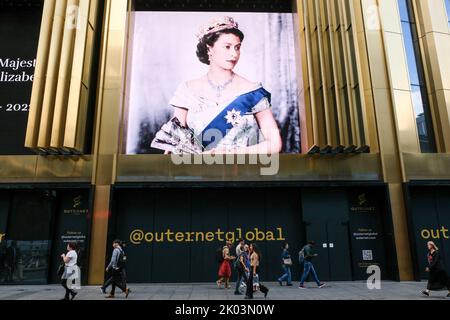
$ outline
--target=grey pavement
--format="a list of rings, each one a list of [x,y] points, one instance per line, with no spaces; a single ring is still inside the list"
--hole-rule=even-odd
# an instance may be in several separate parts
[[[446,296],[448,291],[432,292],[431,297],[423,297],[420,292],[426,287],[426,282],[387,282],[382,282],[380,290],[369,290],[365,282],[329,282],[325,288],[317,289],[313,283],[306,283],[308,289],[299,289],[297,284],[291,287],[281,286],[276,283],[264,283],[270,290],[267,300],[435,300],[450,301]],[[128,299],[133,300],[243,300],[243,296],[235,296],[233,289],[220,289],[214,284],[191,284],[129,284],[132,291]],[[57,300],[63,298],[64,290],[60,285],[48,285],[46,286],[0,286],[0,300]],[[76,300],[101,300],[105,299],[98,286],[84,286],[79,292]],[[254,295],[256,301],[265,299],[260,292]],[[116,294],[116,301],[125,299],[124,294]]]

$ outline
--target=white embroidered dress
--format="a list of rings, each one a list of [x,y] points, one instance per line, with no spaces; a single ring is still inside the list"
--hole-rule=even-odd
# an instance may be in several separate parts
[[[170,106],[188,109],[186,123],[199,138],[205,129],[222,111],[241,95],[260,89],[263,85],[259,84],[253,88],[229,99],[219,104],[189,89],[186,83],[182,83],[178,87],[173,97],[169,102]],[[227,150],[251,146],[263,142],[264,139],[254,115],[271,107],[269,99],[265,97],[261,100],[252,108],[250,112],[244,114],[232,108],[227,113],[224,120],[228,123],[232,124],[232,128],[220,142],[215,148],[223,148]]]

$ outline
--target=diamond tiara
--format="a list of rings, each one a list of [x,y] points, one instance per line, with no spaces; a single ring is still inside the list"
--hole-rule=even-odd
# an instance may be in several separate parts
[[[228,16],[224,16],[222,17],[216,17],[210,20],[206,25],[202,26],[198,33],[196,35],[199,41],[204,37],[209,34],[228,29],[238,29],[239,26],[237,22],[235,22],[233,18]]]

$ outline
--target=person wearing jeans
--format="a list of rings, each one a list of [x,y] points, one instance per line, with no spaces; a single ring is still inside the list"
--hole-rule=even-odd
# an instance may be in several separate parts
[[[281,258],[282,266],[284,273],[278,280],[278,281],[281,287],[284,280],[287,282],[287,286],[292,286],[292,277],[291,272],[292,260],[289,251],[289,247],[288,243],[284,243],[282,247],[282,251]]]
[[[314,241],[310,241],[304,248],[304,268],[303,275],[302,275],[299,288],[301,289],[305,289],[304,284],[304,283],[308,276],[311,271],[314,280],[317,284],[319,288],[321,288],[325,286],[325,284],[320,282],[312,262],[312,259],[318,255],[313,252],[313,248],[315,244],[315,242]]]

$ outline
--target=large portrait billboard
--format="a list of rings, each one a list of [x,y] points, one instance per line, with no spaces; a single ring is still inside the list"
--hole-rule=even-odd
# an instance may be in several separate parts
[[[166,12],[136,11],[131,13],[128,48],[124,135],[122,153],[129,154],[187,153],[193,154],[218,152],[247,154],[262,153],[299,153],[301,149],[300,142],[300,126],[298,96],[301,73],[296,64],[294,17],[292,13],[194,12]]]

